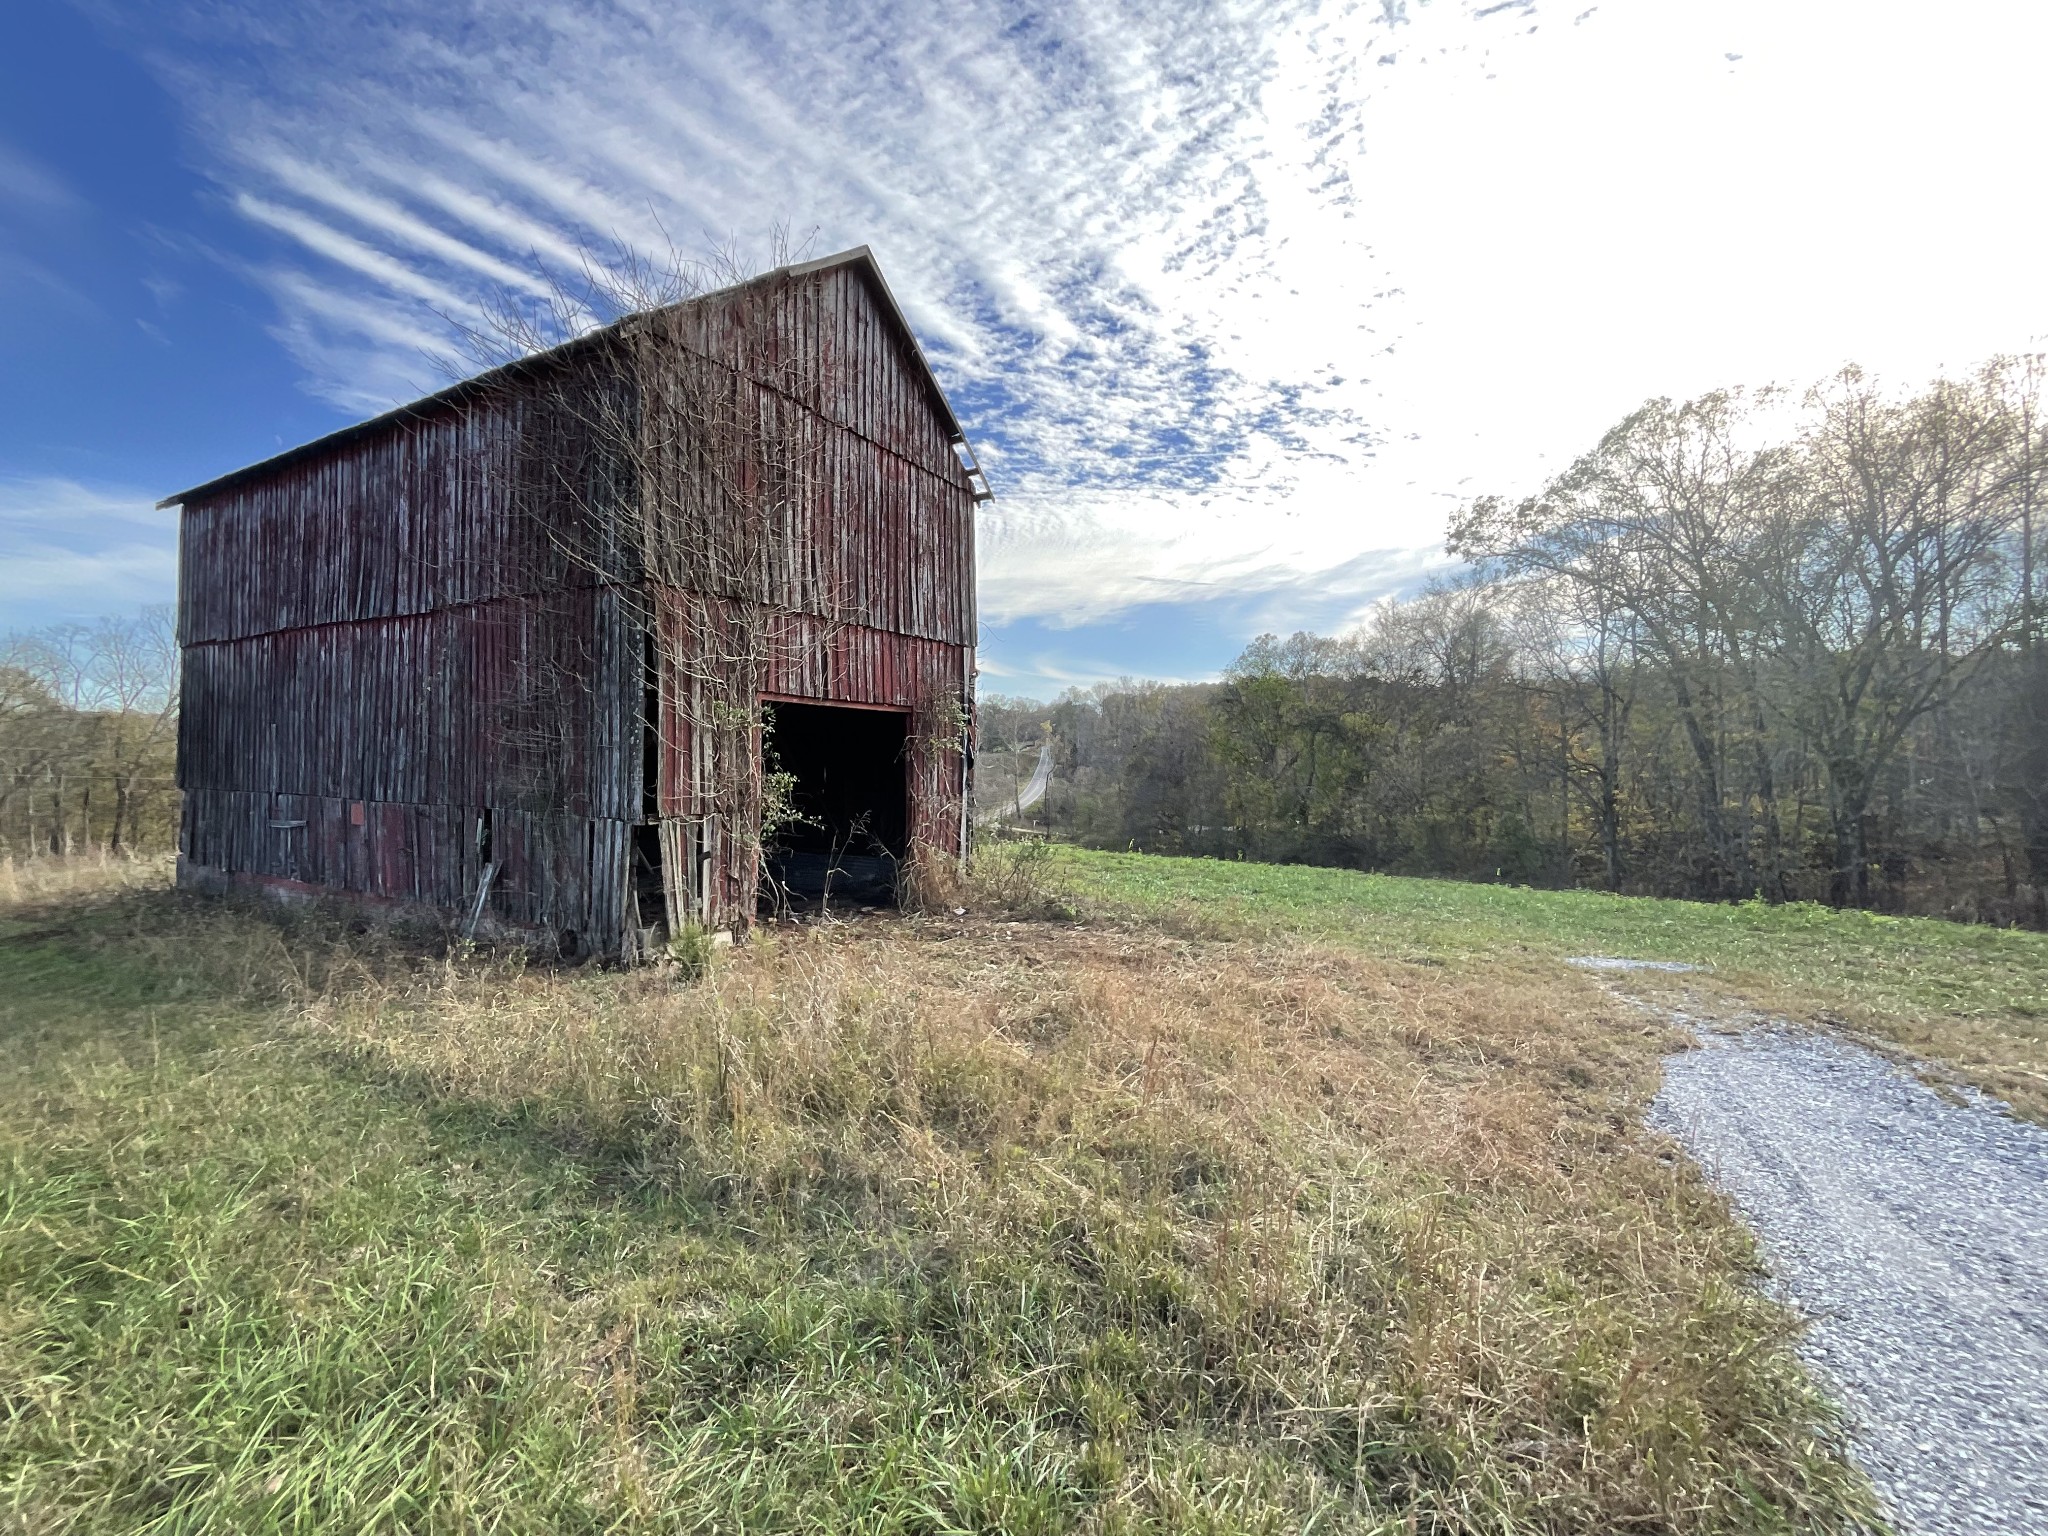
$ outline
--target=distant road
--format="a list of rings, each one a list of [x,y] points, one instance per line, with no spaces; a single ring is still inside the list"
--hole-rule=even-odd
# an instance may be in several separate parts
[[[985,823],[999,823],[1030,809],[1043,799],[1049,782],[1052,743],[1049,739],[1043,743],[1031,777],[1014,798],[997,809],[980,818]]]

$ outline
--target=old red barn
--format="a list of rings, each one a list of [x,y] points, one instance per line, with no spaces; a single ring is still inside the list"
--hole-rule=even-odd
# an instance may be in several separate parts
[[[630,955],[686,923],[724,929],[753,915],[763,885],[815,892],[829,880],[875,892],[966,850],[975,631],[973,514],[985,492],[955,416],[865,247],[644,314],[180,494],[183,675],[181,881],[332,890],[555,937],[568,952]]]

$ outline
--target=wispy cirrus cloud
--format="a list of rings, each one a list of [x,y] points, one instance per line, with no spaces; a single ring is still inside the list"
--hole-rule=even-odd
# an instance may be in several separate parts
[[[1206,544],[1172,539],[1130,562],[1163,500],[1218,494],[1241,516],[1292,483],[1273,448],[1344,462],[1379,435],[1350,354],[1299,343],[1300,321],[1334,307],[1349,324],[1385,290],[1338,159],[1360,131],[1355,55],[1403,46],[1381,5],[1055,7],[1032,15],[993,3],[947,9],[777,3],[724,14],[619,3],[488,7],[436,18],[368,5],[228,13],[229,63],[174,26],[159,33],[154,55],[203,107],[199,128],[232,205],[283,243],[261,273],[280,309],[277,331],[321,394],[353,410],[391,403],[379,391],[409,382],[481,285],[525,285],[535,259],[561,267],[615,240],[644,247],[790,223],[819,249],[874,244],[1003,491],[987,540],[1003,611],[1098,614],[1140,592],[1175,592],[1280,558],[1328,564],[1312,538],[1246,546],[1212,515]],[[1094,592],[1032,593],[1031,564],[1080,540],[1117,562]],[[222,68],[257,75],[239,90],[220,90]],[[224,8],[210,7],[203,30],[219,36]],[[347,36],[346,58],[322,40]]]
[[[1029,10],[992,0],[673,7],[642,0],[507,0],[425,8],[368,0],[310,6],[229,0],[166,10],[99,0],[178,86],[222,195],[277,243],[255,269],[278,306],[277,333],[324,398],[366,412],[439,382],[432,360],[481,287],[523,285],[534,261],[571,267],[586,248],[759,235],[784,220],[824,250],[865,242],[876,248],[1000,490],[983,526],[984,612],[993,623],[1095,624],[1137,607],[1239,596],[1238,616],[1362,605],[1416,577],[1459,498],[1533,483],[1645,395],[1823,371],[1849,355],[1900,371],[2022,343],[2048,326],[2026,241],[1955,242],[1949,220],[1908,216],[1897,189],[1938,186],[1946,209],[1986,208],[2031,173],[2028,65],[2043,19],[1975,0],[1934,15],[1913,4],[1536,0],[1069,0]]]

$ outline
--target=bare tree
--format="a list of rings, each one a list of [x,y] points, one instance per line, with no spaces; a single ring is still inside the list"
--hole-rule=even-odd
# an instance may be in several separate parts
[[[102,763],[114,791],[114,808],[107,841],[112,852],[124,852],[132,835],[138,779],[160,769],[174,735],[178,704],[179,658],[173,609],[165,605],[148,608],[133,619],[104,621],[87,633],[88,671],[94,690],[93,707],[107,719]]]
[[[135,839],[138,802],[146,793],[151,803],[168,803],[177,706],[178,656],[171,609],[157,606],[132,617],[58,626],[8,639],[0,650],[0,824],[18,826],[25,845],[58,855],[101,840],[115,852],[127,851]],[[96,810],[94,792],[105,791]]]
[[[1731,738],[1761,739],[1760,724],[1739,685],[1754,678],[1756,662],[1748,643],[1760,603],[1750,546],[1764,524],[1785,454],[1749,442],[1750,399],[1736,392],[1718,392],[1684,404],[1653,400],[1609,432],[1598,446],[1537,495],[1516,503],[1483,497],[1455,516],[1448,540],[1453,551],[1513,574],[1555,576],[1591,594],[1594,608],[1629,616],[1642,646],[1656,657],[1694,758],[1697,812],[1711,860],[1701,879],[1717,893],[1747,894],[1775,866],[1777,834],[1774,784],[1765,759],[1758,759],[1757,847],[1743,824],[1743,802],[1727,795],[1727,753]]]
[[[2048,478],[2048,414],[2044,414],[2042,396],[2048,376],[2048,357],[2033,354],[1993,361],[1983,377],[2008,419],[2006,477],[2014,489],[2012,515],[2016,533],[2017,609],[2014,626],[2017,644],[2017,682],[2013,703],[2006,714],[2013,761],[2012,786],[2037,925],[2048,928],[2048,608],[2039,589],[2048,528],[2042,514],[2044,476]]]
[[[11,637],[0,651],[0,830],[19,828],[18,837],[8,830],[10,844],[38,848],[35,797],[40,786],[62,782],[61,760],[71,745],[71,734],[63,729],[64,704],[48,683],[42,643],[29,637]]]
[[[1830,892],[1836,902],[1861,904],[1870,898],[1870,809],[1878,778],[1922,718],[1945,707],[1987,659],[2007,643],[2020,616],[2010,599],[2009,539],[2028,475],[2011,449],[2015,422],[1987,381],[1939,382],[1913,399],[1896,403],[1854,369],[1811,397],[1816,413],[1776,508],[1765,576],[1755,586],[1764,603],[1762,641],[1780,662],[1790,716],[1811,736],[1826,777],[1835,853]]]
[[[1633,622],[1606,592],[1548,577],[1514,582],[1498,593],[1500,605],[1509,613],[1510,669],[1520,689],[1538,703],[1543,722],[1555,731],[1555,770],[1531,764],[1540,774],[1555,771],[1560,873],[1568,881],[1573,875],[1574,806],[1582,806],[1593,822],[1605,888],[1619,892],[1623,878],[1622,814],[1625,750],[1641,672],[1634,662]],[[1528,755],[1542,758],[1551,750],[1546,742]]]

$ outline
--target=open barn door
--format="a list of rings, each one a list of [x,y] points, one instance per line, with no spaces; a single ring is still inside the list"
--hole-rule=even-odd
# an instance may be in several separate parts
[[[900,866],[908,851],[909,806],[908,787],[909,712],[904,710],[779,699],[766,701],[762,767],[770,784],[780,783],[781,813],[767,838],[766,871],[769,895],[799,909],[824,907],[834,903],[893,904],[897,897]]]

